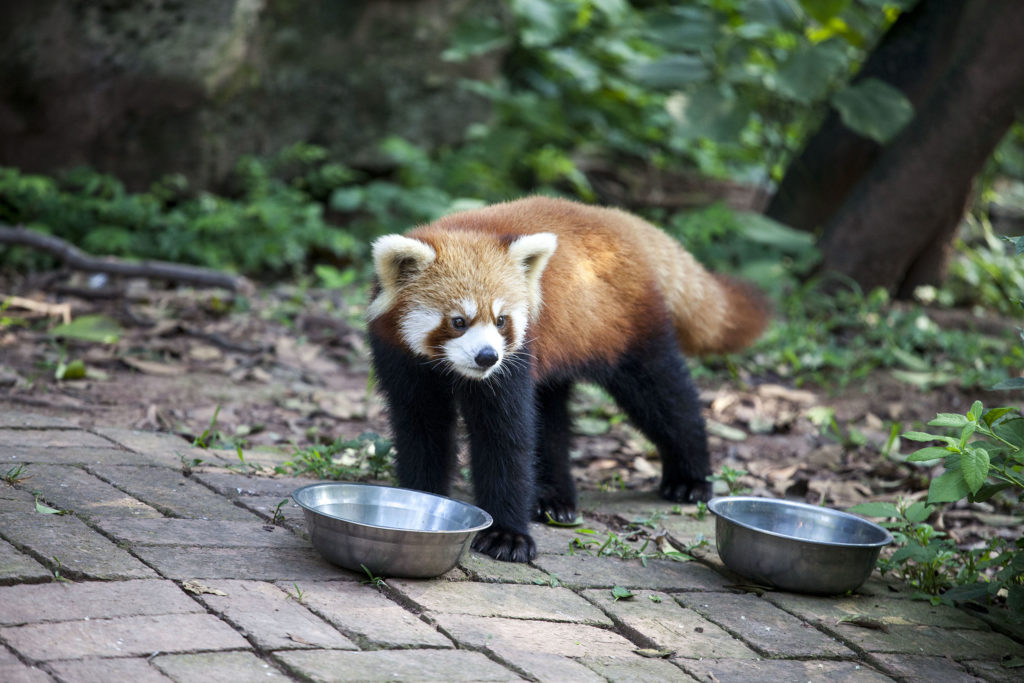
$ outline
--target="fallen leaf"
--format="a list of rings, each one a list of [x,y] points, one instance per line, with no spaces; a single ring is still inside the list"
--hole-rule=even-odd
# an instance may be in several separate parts
[[[149,361],[131,357],[121,357],[120,361],[129,367],[143,373],[158,376],[180,376],[186,374],[186,368],[181,365],[175,365],[153,361]]]
[[[836,624],[849,624],[869,629],[876,630],[888,633],[890,629],[888,625],[881,620],[863,615],[855,615],[853,616],[843,617],[838,620]]]
[[[634,650],[635,653],[642,657],[649,658],[666,658],[670,657],[674,654],[674,650],[663,649],[639,648]]]

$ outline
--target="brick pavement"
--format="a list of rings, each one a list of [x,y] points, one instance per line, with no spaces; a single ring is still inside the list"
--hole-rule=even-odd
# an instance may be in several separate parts
[[[574,529],[535,528],[541,555],[531,566],[505,564],[471,553],[451,573],[433,580],[390,579],[384,591],[362,582],[363,577],[327,564],[307,544],[301,510],[286,504],[280,525],[270,524],[276,505],[306,481],[240,472],[237,455],[197,450],[172,435],[104,429],[83,430],[60,418],[10,413],[0,416],[0,475],[22,464],[21,480],[13,486],[0,482],[0,681],[204,681],[306,680],[319,681],[752,681],[1019,681],[1024,670],[1004,667],[1003,662],[1024,656],[1021,633],[998,618],[908,599],[907,593],[874,577],[858,594],[832,598],[740,591],[711,548],[698,562],[640,561],[569,553]],[[588,525],[607,537],[599,521],[615,514],[632,520],[663,512],[658,522],[677,538],[691,542],[699,532],[713,538],[713,521],[671,514],[672,507],[647,494],[617,492],[584,497]],[[631,588],[632,599],[615,601],[610,588],[617,585]],[[273,465],[274,455],[250,454],[246,462]],[[37,513],[36,500],[67,515]],[[854,616],[869,617],[870,629],[850,622]]]

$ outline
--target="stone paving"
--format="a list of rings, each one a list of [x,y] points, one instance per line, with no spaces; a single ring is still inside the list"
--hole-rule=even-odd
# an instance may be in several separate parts
[[[907,593],[875,576],[856,594],[826,599],[778,592],[748,593],[720,564],[712,545],[694,562],[624,560],[569,551],[575,529],[536,526],[540,557],[531,565],[504,564],[471,553],[449,574],[432,580],[388,579],[384,590],[321,560],[306,540],[302,513],[287,497],[306,480],[253,475],[253,469],[272,467],[274,456],[248,452],[244,467],[235,454],[195,449],[173,435],[113,429],[84,430],[58,418],[9,413],[0,416],[0,475],[19,471],[15,484],[0,483],[0,681],[213,681],[301,680],[324,681],[834,681],[1021,681],[1024,669],[1005,666],[1024,659],[1023,634],[995,613],[983,614],[909,599]],[[679,513],[653,495],[622,491],[585,496],[586,524],[605,540],[609,531],[599,520],[651,518],[675,538],[691,544],[701,532],[713,540],[713,521]],[[630,588],[632,598],[615,599],[614,586]],[[38,504],[67,513],[48,515]]]

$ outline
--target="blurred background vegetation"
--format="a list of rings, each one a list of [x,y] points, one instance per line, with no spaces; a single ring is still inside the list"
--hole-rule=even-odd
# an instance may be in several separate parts
[[[974,334],[977,319],[1020,315],[1024,276],[1010,236],[1024,233],[1024,128],[1017,118],[1024,94],[1024,8],[1007,0],[763,0],[554,0],[363,2],[220,0],[208,3],[80,3],[51,0],[4,3],[0,23],[0,222],[58,236],[93,254],[176,261],[236,272],[267,282],[287,280],[314,287],[367,287],[369,280],[368,241],[458,209],[539,192],[628,207],[666,228],[708,265],[756,281],[778,301],[780,323],[745,358],[744,369],[799,381],[851,380],[883,367],[924,388],[954,380],[983,388],[1019,371],[1024,357],[1009,325],[994,337]],[[53,257],[20,245],[0,246],[0,264],[19,277],[54,267]],[[970,310],[950,326],[920,308]],[[710,359],[703,369],[739,373],[733,361]]]

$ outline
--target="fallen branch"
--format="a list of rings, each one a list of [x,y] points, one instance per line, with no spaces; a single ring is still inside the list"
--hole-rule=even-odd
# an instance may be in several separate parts
[[[96,257],[89,255],[62,239],[24,228],[0,225],[0,244],[11,244],[24,246],[48,252],[59,258],[68,268],[88,272],[95,272],[121,276],[151,278],[211,287],[219,287],[242,293],[250,293],[253,289],[252,283],[246,278],[201,267],[168,262],[147,260],[132,262],[119,260],[113,257]]]

